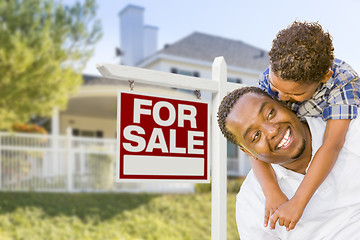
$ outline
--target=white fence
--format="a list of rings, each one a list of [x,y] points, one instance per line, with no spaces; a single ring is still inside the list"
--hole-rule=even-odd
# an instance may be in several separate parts
[[[169,182],[119,183],[114,182],[115,171],[116,145],[116,139],[73,137],[70,130],[66,136],[59,136],[32,134],[8,133],[0,132],[0,190],[5,191],[41,191],[72,192],[94,192],[98,191],[131,192],[194,192],[194,185],[191,183]]]

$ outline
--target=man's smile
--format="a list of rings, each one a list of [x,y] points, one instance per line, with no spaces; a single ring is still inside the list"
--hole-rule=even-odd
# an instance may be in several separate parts
[[[285,133],[282,139],[278,145],[276,147],[277,150],[280,149],[284,150],[290,147],[290,146],[293,141],[293,137],[291,133],[290,128],[288,128],[285,132]]]

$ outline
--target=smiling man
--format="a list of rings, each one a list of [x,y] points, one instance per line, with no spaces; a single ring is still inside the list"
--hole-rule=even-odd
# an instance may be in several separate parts
[[[241,149],[251,156],[264,162],[273,164],[274,176],[277,180],[281,189],[289,200],[293,196],[305,175],[313,155],[321,145],[326,124],[321,118],[307,117],[305,122],[301,122],[293,112],[258,88],[254,87],[245,87],[232,92],[224,98],[219,108],[218,117],[218,122],[222,132],[227,139],[233,143],[239,145]],[[360,239],[360,190],[360,179],[357,175],[360,171],[360,150],[358,146],[360,139],[360,118],[351,121],[344,146],[332,171],[318,189],[306,207],[302,216],[295,229],[289,232],[283,227],[287,223],[279,221],[275,228],[275,221],[271,219],[270,225],[274,230],[263,226],[264,222],[265,197],[257,179],[251,170],[244,182],[237,197],[237,221],[239,233],[242,240],[267,239],[314,239]]]

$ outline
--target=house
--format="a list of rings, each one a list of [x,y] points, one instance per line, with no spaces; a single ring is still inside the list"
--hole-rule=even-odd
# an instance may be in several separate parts
[[[250,85],[257,85],[258,76],[268,66],[269,58],[266,51],[238,40],[234,40],[199,32],[194,32],[171,44],[168,44],[161,49],[157,51],[157,41],[158,27],[144,25],[144,8],[133,5],[128,5],[119,14],[120,21],[121,57],[121,64],[167,72],[211,79],[211,67],[215,57],[224,56],[228,69],[228,81]],[[84,75],[84,83],[77,95],[70,98],[67,109],[59,113],[59,132],[64,135],[67,128],[71,126],[73,135],[103,138],[116,138],[116,98],[118,89],[127,90],[131,89],[128,83],[94,76]],[[245,175],[251,167],[246,155],[239,151],[238,147],[228,143],[228,171],[230,175]],[[192,91],[186,90],[170,89],[135,83],[135,90],[139,92],[145,92],[158,95],[173,96],[190,99],[195,97]],[[202,92],[201,94],[203,99],[210,101],[211,97],[210,93]]]

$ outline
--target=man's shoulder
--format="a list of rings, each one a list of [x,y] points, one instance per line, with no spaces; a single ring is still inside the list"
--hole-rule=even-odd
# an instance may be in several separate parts
[[[326,125],[326,121],[323,120],[322,117],[316,117],[306,116],[305,118],[310,130],[312,145],[312,151],[314,155],[318,148],[319,149],[322,144],[323,137],[325,132]]]

